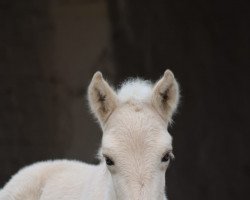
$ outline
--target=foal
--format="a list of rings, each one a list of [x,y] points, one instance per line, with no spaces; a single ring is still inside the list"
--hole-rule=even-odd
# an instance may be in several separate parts
[[[57,161],[49,161],[37,163],[20,170],[5,186],[0,192],[0,200],[166,200],[165,189],[165,172],[173,155],[172,152],[172,138],[167,130],[168,125],[171,121],[172,115],[177,108],[179,97],[179,92],[178,85],[171,70],[166,70],[162,78],[154,84],[147,81],[136,79],[125,82],[116,93],[103,78],[100,72],[95,73],[88,89],[88,98],[90,107],[101,126],[103,133],[101,145],[99,152],[100,164],[96,165],[91,165],[76,161],[61,160]]]

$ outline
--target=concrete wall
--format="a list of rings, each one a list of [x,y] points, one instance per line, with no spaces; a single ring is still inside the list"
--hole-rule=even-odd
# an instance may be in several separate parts
[[[89,82],[94,72],[98,70],[102,71],[112,79],[115,73],[113,66],[109,34],[109,23],[106,4],[104,1],[18,1],[0,3],[0,38],[1,42],[0,77],[0,92],[1,96],[0,105],[0,181],[1,185],[22,166],[40,160],[60,158],[82,159],[93,162],[101,136],[101,131],[89,113],[85,94]]]

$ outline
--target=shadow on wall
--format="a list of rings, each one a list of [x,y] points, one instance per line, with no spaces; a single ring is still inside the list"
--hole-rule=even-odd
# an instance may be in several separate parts
[[[1,12],[0,22],[2,26],[0,34],[4,51],[0,57],[1,67],[0,79],[1,83],[0,116],[0,164],[0,184],[2,185],[22,166],[41,160],[62,158],[81,159],[91,162],[96,162],[95,156],[101,136],[100,130],[89,112],[85,96],[87,87],[94,72],[101,69],[111,80],[115,75],[115,71],[110,46],[110,31],[106,3],[102,1],[31,1],[27,2],[11,1],[0,6]]]

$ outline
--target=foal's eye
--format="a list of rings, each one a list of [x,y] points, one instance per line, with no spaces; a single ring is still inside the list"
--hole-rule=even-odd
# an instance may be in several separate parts
[[[164,162],[168,162],[171,158],[170,153],[166,153],[162,159],[161,161]]]
[[[114,163],[109,157],[105,156],[105,160],[107,165],[111,166],[115,164]]]

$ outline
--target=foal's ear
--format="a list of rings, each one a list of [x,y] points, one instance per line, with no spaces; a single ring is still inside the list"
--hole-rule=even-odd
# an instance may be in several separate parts
[[[172,116],[176,109],[178,105],[179,97],[179,89],[178,84],[174,77],[173,73],[169,70],[166,70],[162,78],[157,82],[155,84],[153,91],[152,99],[152,103],[155,108],[165,121],[171,122],[171,120]]]
[[[102,73],[98,71],[94,75],[90,84],[88,88],[88,99],[90,107],[92,111],[102,125],[104,124],[110,115],[116,107],[118,103],[118,99],[116,94],[115,92],[103,78]]]

